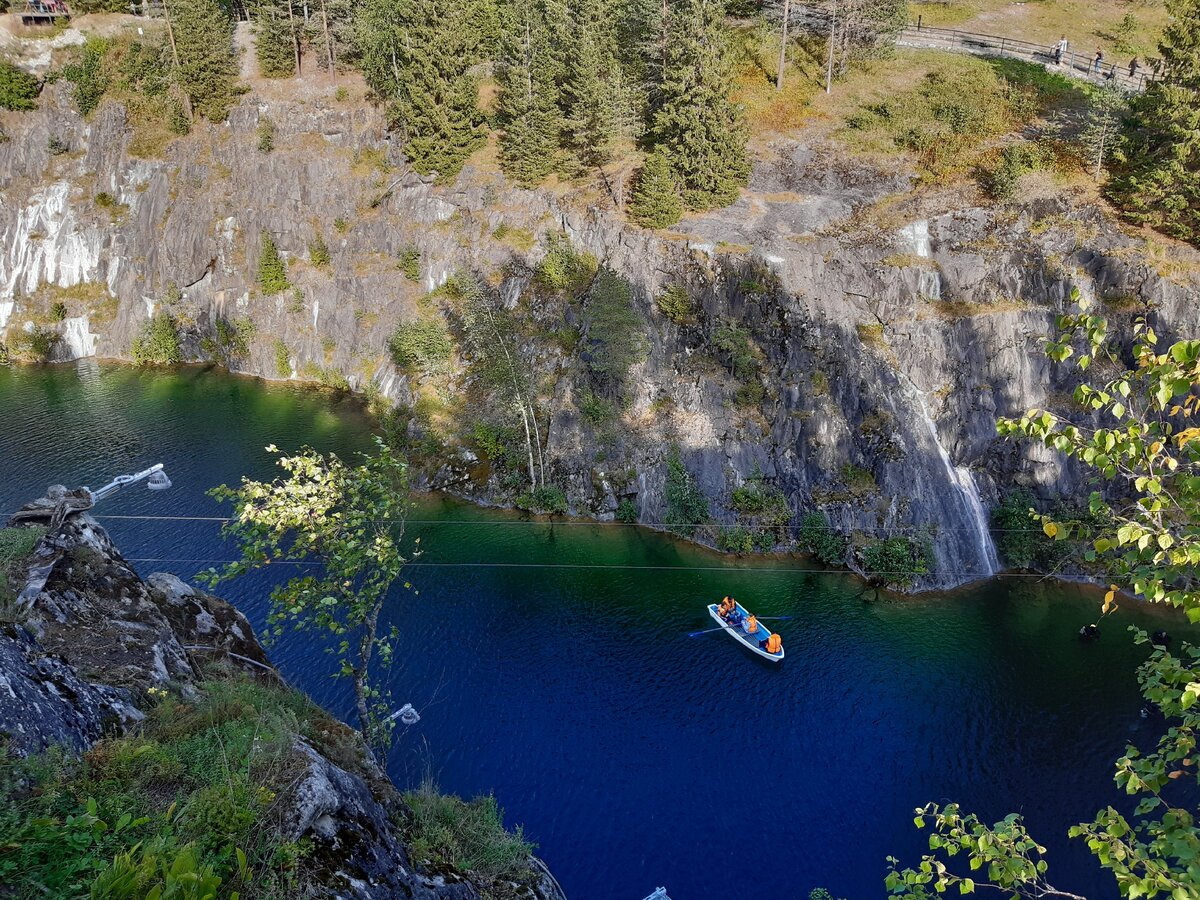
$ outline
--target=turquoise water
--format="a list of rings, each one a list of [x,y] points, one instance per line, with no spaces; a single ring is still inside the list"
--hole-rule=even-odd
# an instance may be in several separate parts
[[[1095,592],[1028,578],[1002,578],[952,595],[873,601],[850,576],[817,572],[802,558],[734,562],[637,527],[540,521],[430,496],[416,514],[426,553],[408,575],[421,594],[399,593],[386,613],[402,634],[397,663],[387,675],[398,703],[411,702],[422,712],[422,722],[400,735],[389,762],[395,780],[412,784],[431,770],[443,789],[468,795],[494,790],[512,824],[521,822],[572,898],[634,898],[664,883],[674,898],[802,897],[819,884],[846,898],[880,897],[887,854],[914,859],[924,844],[911,824],[912,808],[929,800],[954,799],[990,818],[1020,810],[1048,850],[1055,884],[1097,898],[1115,893],[1083,849],[1065,841],[1065,828],[1117,799],[1111,765],[1128,740],[1143,738],[1134,668],[1143,655],[1122,630],[1128,622],[1180,631],[1173,619],[1139,610],[1106,622],[1100,643],[1081,645],[1076,630],[1096,617]],[[10,510],[54,481],[97,486],[115,474],[162,461],[175,484],[167,493],[130,490],[96,510],[106,516],[179,516],[175,519],[106,518],[104,523],[139,569],[189,575],[231,555],[213,522],[191,520],[223,512],[203,493],[214,484],[273,474],[266,443],[351,453],[369,446],[370,424],[354,401],[195,369],[169,374],[89,365],[0,372],[0,457],[7,463],[0,508]],[[779,667],[758,659],[723,635],[686,636],[711,624],[703,604],[731,592],[761,615],[794,615],[778,625],[789,654]],[[292,636],[271,651],[286,675],[335,711],[348,716],[350,700],[311,638]],[[261,624],[268,577],[258,574],[221,591]]]

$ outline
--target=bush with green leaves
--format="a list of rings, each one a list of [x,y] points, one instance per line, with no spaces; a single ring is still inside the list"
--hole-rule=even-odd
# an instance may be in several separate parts
[[[799,528],[798,541],[802,550],[813,555],[826,566],[845,566],[847,543],[845,537],[833,528],[823,513],[814,510],[807,513],[802,517]]]
[[[48,362],[59,336],[55,331],[41,326],[36,326],[29,330],[22,329],[11,334],[8,343],[8,350],[11,359],[19,362],[35,364]]]
[[[917,536],[896,535],[871,541],[857,550],[859,563],[869,582],[880,586],[904,588],[911,587],[917,578],[930,574],[934,563],[932,540],[926,535]]]
[[[595,257],[585,251],[576,251],[565,234],[561,233],[552,234],[547,240],[547,254],[535,270],[534,279],[538,286],[551,291],[561,293],[576,293],[588,284],[596,273],[598,265]]]
[[[984,167],[981,173],[981,180],[985,188],[995,200],[1010,200],[1016,193],[1017,185],[1021,177],[1032,172],[1045,168],[1047,164],[1047,154],[1043,148],[1037,144],[1025,142],[1006,144],[1000,151],[995,161],[990,165]]]
[[[260,120],[256,130],[257,146],[258,151],[262,153],[269,153],[274,149],[275,145],[276,126],[273,120],[264,116]]]
[[[743,526],[723,526],[718,533],[717,544],[719,550],[737,555],[747,555],[753,552],[756,548],[755,536],[751,530]]]
[[[62,75],[74,84],[74,99],[81,115],[88,116],[97,108],[109,86],[109,77],[105,65],[105,57],[110,45],[108,40],[98,36],[92,36],[86,40],[78,60],[63,67]]]
[[[665,317],[675,324],[683,324],[688,322],[693,318],[694,310],[694,303],[685,285],[675,282],[656,298],[656,306]]]
[[[626,498],[622,498],[619,502],[614,515],[616,521],[627,524],[631,524],[636,523],[639,519],[639,513],[637,505],[632,499]]]
[[[274,295],[290,289],[291,285],[288,279],[286,265],[271,234],[263,230],[261,234],[257,271],[257,283],[265,295]]]
[[[666,507],[663,522],[673,532],[684,536],[695,537],[697,529],[707,524],[709,517],[709,501],[697,485],[683,463],[679,449],[676,445],[671,450],[666,461],[667,467],[665,490]]]
[[[17,110],[31,110],[36,108],[36,102],[40,87],[38,80],[5,60],[0,59],[0,109]]]
[[[12,528],[0,528],[0,619],[9,618],[7,610],[24,582],[25,571],[31,555],[38,542],[46,533],[48,529],[41,527],[16,527]]]
[[[311,264],[318,269],[327,269],[331,264],[331,256],[329,248],[322,235],[318,234],[308,245],[309,259]]]
[[[560,487],[553,485],[543,485],[522,494],[515,501],[517,508],[528,511],[544,514],[558,514],[562,515],[568,513],[568,503],[564,492]]]
[[[758,367],[756,350],[750,332],[745,328],[734,323],[724,322],[716,328],[711,339],[712,345],[724,358],[725,365],[730,369],[734,377],[739,380],[747,380],[758,376]]]
[[[1035,498],[1027,489],[1017,488],[1007,493],[991,513],[991,520],[996,547],[1004,561],[1013,567],[1022,568],[1033,568],[1045,538],[1036,520]]]
[[[292,368],[291,353],[286,343],[280,339],[276,339],[274,343],[274,358],[276,375],[282,379],[290,379],[292,376]]]
[[[389,341],[389,349],[393,362],[399,367],[411,372],[418,372],[428,375],[443,371],[447,368],[454,349],[452,340],[444,324],[438,319],[430,317],[404,322],[397,326]]]
[[[398,269],[408,280],[416,282],[420,280],[420,267],[422,255],[420,250],[415,245],[409,244],[402,249],[399,255]]]
[[[182,362],[182,349],[176,321],[169,313],[158,313],[143,323],[140,333],[133,341],[131,348],[131,355],[134,362],[139,365],[174,365]]]

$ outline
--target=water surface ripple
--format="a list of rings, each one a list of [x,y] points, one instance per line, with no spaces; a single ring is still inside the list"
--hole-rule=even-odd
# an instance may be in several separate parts
[[[881,897],[886,854],[915,859],[924,843],[911,824],[912,808],[928,800],[954,799],[992,819],[1018,809],[1048,848],[1054,882],[1094,898],[1113,896],[1111,885],[1064,832],[1115,797],[1111,765],[1129,739],[1145,741],[1133,668],[1141,656],[1121,628],[1130,621],[1181,630],[1171,621],[1141,613],[1107,624],[1099,644],[1081,645],[1075,630],[1095,617],[1095,599],[1063,585],[1002,579],[951,596],[865,603],[858,582],[840,575],[750,571],[774,562],[758,560],[717,570],[548,569],[426,566],[410,570],[419,594],[397,593],[386,614],[402,633],[396,664],[387,675],[398,702],[414,702],[424,718],[398,740],[389,764],[398,783],[413,783],[431,769],[444,789],[468,795],[493,790],[512,824],[521,822],[572,897],[637,900],[661,883],[677,898],[800,898],[820,884],[849,899]],[[353,401],[197,369],[167,374],[85,363],[67,367],[0,371],[0,510],[9,511],[53,482],[99,485],[112,475],[163,461],[175,485],[169,492],[127,491],[96,511],[112,515],[218,516],[223,510],[204,495],[213,484],[272,475],[267,443],[352,453],[369,445],[369,424]],[[429,497],[421,505],[424,562],[576,563],[674,567],[726,565],[720,558],[637,528],[525,524],[516,516]],[[167,570],[185,577],[231,554],[213,522],[107,519],[104,524],[143,572]],[[782,667],[759,660],[723,636],[685,637],[710,623],[703,603],[731,592],[762,615],[794,615],[780,626],[789,654]],[[346,686],[329,679],[330,660],[310,638],[289,637],[271,652],[288,677],[340,714],[350,713]],[[257,574],[222,590],[261,626],[269,578]]]

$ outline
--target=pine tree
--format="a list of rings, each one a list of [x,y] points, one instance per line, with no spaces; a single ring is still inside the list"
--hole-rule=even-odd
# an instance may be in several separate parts
[[[255,36],[255,54],[260,72],[263,76],[275,78],[290,77],[296,73],[296,45],[292,30],[293,19],[288,15],[289,0],[262,0],[253,7],[251,15]]]
[[[291,286],[287,276],[286,266],[271,235],[264,231],[261,236],[261,244],[258,262],[257,279],[258,285],[265,295],[272,295],[280,293],[286,290]]]
[[[629,215],[632,220],[647,228],[662,228],[671,226],[679,221],[683,212],[683,204],[668,160],[660,150],[648,154],[640,173],[629,204]]]
[[[1133,101],[1129,126],[1117,159],[1116,173],[1110,193],[1132,220],[1155,227],[1173,236],[1200,244],[1200,0],[1168,0],[1168,8],[1172,16],[1159,45],[1163,63],[1161,79],[1151,83],[1145,92]]]
[[[233,44],[233,22],[224,7],[215,0],[170,0],[172,33],[179,64],[177,78],[180,87],[189,101],[193,110],[211,121],[222,121],[237,98],[235,80],[239,71]]]
[[[649,135],[655,148],[665,151],[680,185],[685,206],[698,210],[730,204],[748,180],[750,169],[746,151],[746,133],[737,108],[729,101],[728,88],[733,78],[725,40],[723,3],[719,0],[680,0],[669,12],[670,33],[661,88],[662,102],[655,114]]]
[[[441,182],[456,177],[469,155],[484,142],[477,87],[469,72],[470,45],[464,0],[367,0],[357,11],[355,21],[356,44],[361,57],[359,63],[370,87],[387,102],[390,121],[406,139],[405,151],[414,169],[423,174],[436,173]]]
[[[499,119],[503,132],[500,141],[500,163],[504,172],[524,187],[532,187],[544,179],[555,167],[561,121],[558,103],[558,61],[550,49],[550,40],[543,9],[532,0],[520,0],[506,9],[502,55],[497,68],[501,89],[499,101]]]
[[[612,23],[611,10],[606,0],[578,0],[574,5],[570,45],[574,50],[567,64],[561,102],[564,113],[563,143],[583,167],[598,167],[610,160],[618,135],[618,106],[628,98],[622,97],[622,81],[616,46],[617,33]]]

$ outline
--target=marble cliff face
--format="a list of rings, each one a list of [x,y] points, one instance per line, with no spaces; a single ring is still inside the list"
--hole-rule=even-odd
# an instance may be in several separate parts
[[[662,522],[668,453],[676,446],[719,525],[737,522],[730,494],[757,474],[784,492],[794,519],[815,508],[846,534],[928,533],[937,563],[918,588],[943,588],[985,577],[1000,565],[987,530],[988,509],[1015,484],[1048,498],[1079,494],[1081,477],[1047,450],[997,440],[995,418],[1062,401],[1074,385],[1043,357],[1044,339],[1077,293],[1120,321],[1148,312],[1166,334],[1197,334],[1195,254],[1163,250],[1127,233],[1097,208],[1053,196],[1000,205],[912,188],[912,178],[852,161],[829,148],[783,141],[760,148],[750,189],[730,208],[686,219],[671,232],[650,232],[625,224],[606,196],[514,189],[487,164],[471,165],[453,184],[437,185],[405,168],[402,151],[369,104],[316,97],[302,103],[246,99],[222,126],[202,124],[152,161],[131,157],[124,108],[110,102],[84,121],[61,83],[48,88],[38,112],[5,115],[10,140],[0,145],[0,334],[45,327],[55,334],[51,358],[126,357],[148,318],[165,310],[178,323],[184,359],[220,361],[239,372],[267,377],[334,381],[394,403],[414,405],[418,377],[394,366],[387,344],[397,325],[430,310],[428,294],[457,272],[472,272],[527,323],[519,339],[532,376],[547,474],[577,513],[610,518],[622,500],[632,501],[643,523]],[[531,274],[558,232],[630,282],[647,349],[630,373],[618,424],[605,432],[582,413],[588,340],[560,338],[583,322],[580,299],[539,293]],[[430,484],[490,503],[512,499],[462,429],[424,476]],[[751,403],[711,337],[730,323],[746,331],[755,361]],[[262,235],[269,233],[288,262],[292,290],[264,297],[255,282]],[[678,324],[664,316],[654,301],[671,284],[687,285],[694,313]],[[473,387],[460,351],[439,390],[465,396]],[[251,322],[247,345],[231,351],[219,338],[234,322]],[[275,124],[275,150],[260,153],[254,135],[265,117]],[[307,248],[319,236],[329,244],[330,266],[312,266]],[[406,247],[420,250],[418,278],[396,264]],[[51,154],[52,136],[69,149]]]

